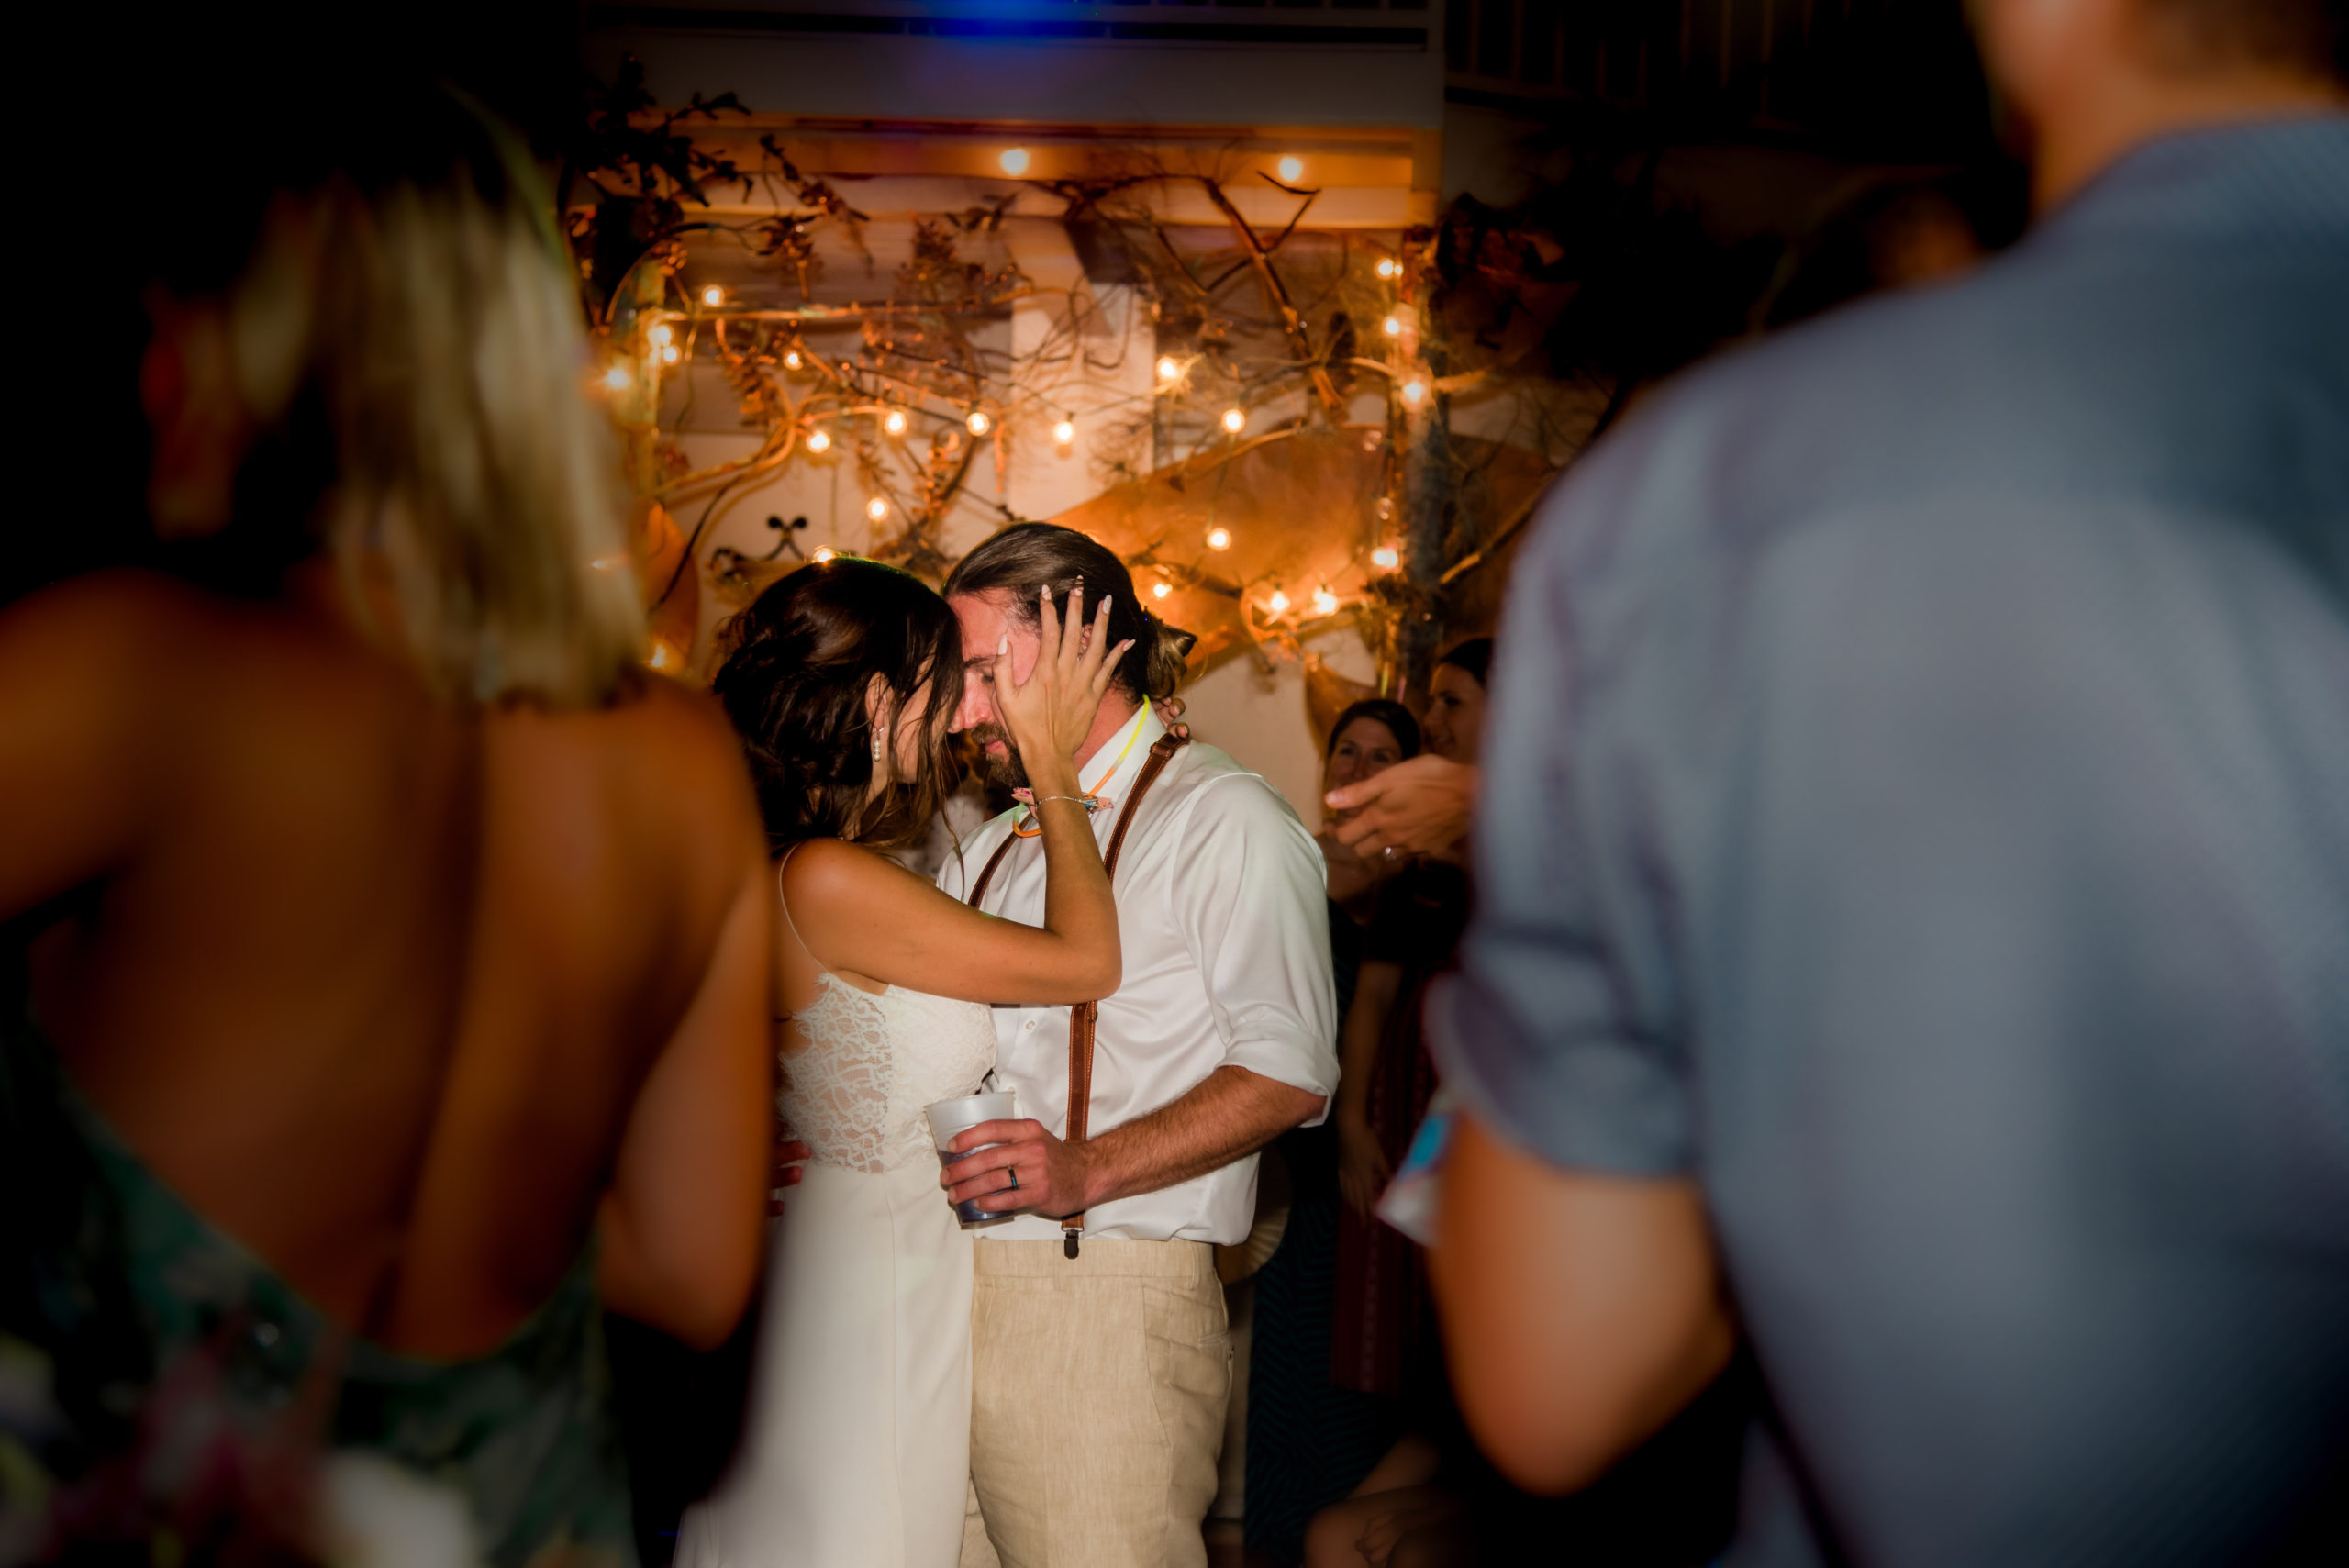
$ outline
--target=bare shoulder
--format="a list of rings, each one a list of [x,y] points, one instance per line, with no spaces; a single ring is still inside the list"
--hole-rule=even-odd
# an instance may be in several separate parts
[[[718,768],[730,775],[741,772],[740,742],[721,706],[713,696],[655,672],[632,672],[629,685],[607,711],[624,728],[674,754],[662,760],[691,768]]]
[[[89,574],[46,587],[0,610],[0,640],[9,658],[39,657],[54,662],[57,678],[88,680],[105,678],[124,664],[145,661],[163,647],[188,642],[191,634],[224,630],[234,619],[232,607],[195,589],[156,574],[127,570]]]
[[[877,898],[902,896],[909,886],[918,891],[929,891],[931,885],[879,853],[848,842],[828,838],[804,840],[792,849],[781,877],[785,892],[796,906],[841,910]]]
[[[633,794],[654,793],[681,809],[675,814],[693,817],[717,808],[739,823],[755,817],[739,742],[718,703],[707,695],[651,672],[631,672],[626,686],[608,705],[596,709],[551,712],[524,705],[507,710],[506,719],[516,728],[544,735]]]

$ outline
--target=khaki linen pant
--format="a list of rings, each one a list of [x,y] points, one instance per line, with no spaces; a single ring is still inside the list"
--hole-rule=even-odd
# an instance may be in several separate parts
[[[1087,1240],[1077,1260],[1067,1260],[1060,1241],[979,1240],[974,1248],[972,1473],[986,1530],[1004,1568],[1204,1568],[1202,1523],[1217,1488],[1217,1465],[1231,1379],[1231,1350],[1224,1297],[1208,1243]]]

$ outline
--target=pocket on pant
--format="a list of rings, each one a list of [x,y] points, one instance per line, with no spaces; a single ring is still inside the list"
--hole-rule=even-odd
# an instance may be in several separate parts
[[[1156,1385],[1181,1396],[1184,1402],[1201,1407],[1199,1419],[1207,1418],[1205,1407],[1211,1406],[1219,1431],[1223,1403],[1229,1396],[1232,1353],[1229,1322],[1219,1284],[1209,1279],[1208,1287],[1213,1294],[1149,1285],[1144,1297],[1144,1327]]]

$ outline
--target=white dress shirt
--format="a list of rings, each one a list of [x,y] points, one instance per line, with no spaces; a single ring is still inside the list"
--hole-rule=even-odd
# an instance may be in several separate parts
[[[1333,988],[1322,852],[1280,794],[1219,750],[1194,742],[1176,751],[1133,816],[1114,879],[1124,966],[1120,987],[1099,1004],[1088,1133],[1095,1137],[1176,1100],[1224,1065],[1233,1065],[1326,1097],[1338,1083]],[[1197,1179],[1094,1207],[1086,1215],[1086,1237],[1240,1242],[1253,1223],[1257,1159],[1252,1154]],[[1019,1115],[1066,1133],[1069,1006],[998,1005],[994,1010],[999,1049],[990,1086],[1016,1093]],[[1104,849],[1163,724],[1146,704],[1133,725],[1119,732],[1084,771],[1086,789],[1108,799],[1091,822]],[[1033,925],[1043,923],[1046,857],[1039,836],[1013,845],[980,904],[985,911]],[[938,885],[959,900],[1025,812],[1018,808],[988,821],[939,872]],[[1054,1240],[1061,1234],[1057,1220],[1026,1214],[974,1233],[984,1239]]]

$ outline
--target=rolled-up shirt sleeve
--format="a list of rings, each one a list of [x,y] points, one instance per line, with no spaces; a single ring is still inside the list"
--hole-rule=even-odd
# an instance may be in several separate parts
[[[1173,917],[1207,984],[1213,1018],[1222,1044],[1222,1062],[1324,1096],[1324,1106],[1306,1125],[1323,1120],[1338,1078],[1333,981],[1326,903],[1326,871],[1319,849],[1288,806],[1259,778],[1238,773],[1208,785],[1192,804],[1177,851],[1185,873],[1168,883]]]
[[[1431,989],[1427,1031],[1442,1076],[1488,1127],[1521,1148],[1558,1165],[1639,1177],[1684,1173],[1695,1160],[1691,1084],[1675,1015],[1674,977],[1659,866],[1642,851],[1642,771],[1609,730],[1609,685],[1620,665],[1590,646],[1598,628],[1575,598],[1555,525],[1538,533],[1520,560],[1500,637],[1483,748],[1483,778],[1474,834],[1477,899],[1457,972]]]

